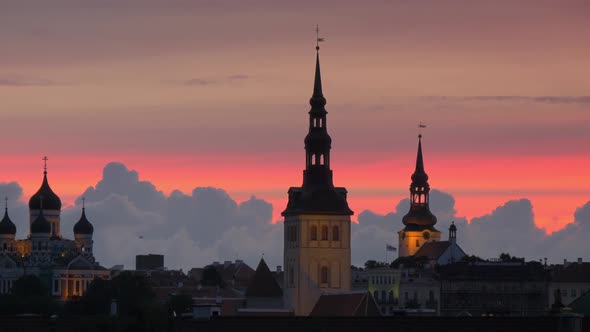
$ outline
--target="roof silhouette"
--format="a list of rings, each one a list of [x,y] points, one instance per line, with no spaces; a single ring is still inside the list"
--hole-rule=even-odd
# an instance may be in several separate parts
[[[245,293],[246,297],[283,297],[283,292],[263,258],[262,257],[256,269],[256,271]]]

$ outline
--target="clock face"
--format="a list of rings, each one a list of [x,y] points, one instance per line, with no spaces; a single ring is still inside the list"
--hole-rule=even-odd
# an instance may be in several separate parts
[[[425,232],[427,231],[423,232],[423,238],[427,240],[431,237],[430,236],[429,232]]]

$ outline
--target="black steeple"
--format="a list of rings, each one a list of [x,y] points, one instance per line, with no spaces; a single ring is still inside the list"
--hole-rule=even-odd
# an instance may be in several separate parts
[[[73,230],[75,235],[76,234],[81,234],[92,235],[94,230],[93,226],[88,220],[85,214],[85,200],[84,198],[82,199],[83,203],[82,214],[79,220],[74,226]]]
[[[313,93],[310,102],[311,108],[309,112],[309,129],[304,141],[306,154],[306,165],[303,175],[303,183],[301,187],[294,187],[289,190],[289,203],[282,215],[290,215],[300,213],[333,214],[342,215],[352,215],[353,213],[348,206],[346,199],[346,189],[333,187],[333,173],[330,167],[330,160],[331,138],[327,131],[327,112],[325,108],[326,100],[323,94],[319,54],[319,45],[316,45],[316,61]],[[324,40],[318,37],[318,42]]]
[[[326,100],[323,96],[319,58],[319,47],[316,47],[316,63],[313,94],[310,100],[311,109],[309,112],[309,130],[305,139],[306,161],[306,169],[304,172],[304,178],[303,187],[312,187],[316,186],[329,187],[333,187],[332,172],[330,169],[330,160],[331,138],[327,131],[327,111],[325,110]]]
[[[410,200],[411,203],[410,210],[403,219],[403,223],[407,226],[413,225],[423,228],[431,228],[437,223],[437,218],[433,215],[429,209],[429,195],[430,187],[428,181],[428,176],[425,172],[423,158],[421,141],[422,135],[419,135],[419,139],[415,170],[411,177],[412,181],[410,188],[411,197]]]
[[[0,222],[0,235],[15,235],[16,233],[16,227],[15,225],[8,216],[7,207],[8,198],[5,198],[6,205],[5,206],[5,213],[3,218]]]

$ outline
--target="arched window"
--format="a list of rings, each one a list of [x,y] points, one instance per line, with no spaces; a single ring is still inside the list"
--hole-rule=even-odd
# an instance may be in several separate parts
[[[328,282],[328,267],[326,266],[322,266],[321,269],[320,282],[323,284],[327,284]]]
[[[321,227],[321,240],[323,240],[327,241],[328,239],[328,226],[325,226],[325,225]]]
[[[416,240],[416,247],[419,247],[420,245],[419,240]]]
[[[313,241],[317,241],[318,235],[318,230],[316,225],[312,225],[310,231],[310,239]]]
[[[322,153],[320,156],[320,165],[324,165],[325,163],[324,156]]]
[[[332,231],[332,240],[335,241],[340,241],[339,236],[339,227],[337,226],[333,226]]]

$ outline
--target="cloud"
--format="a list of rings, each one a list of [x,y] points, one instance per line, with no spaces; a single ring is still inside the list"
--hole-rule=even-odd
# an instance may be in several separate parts
[[[241,74],[235,74],[228,77],[229,80],[246,80],[250,78],[250,76],[249,75]]]
[[[27,77],[16,75],[0,75],[0,86],[11,87],[39,86],[50,86],[57,85],[57,82],[49,79],[41,78]]]
[[[222,189],[210,187],[196,187],[189,196],[175,189],[168,197],[160,191],[150,182],[140,180],[137,172],[120,163],[113,162],[105,166],[102,179],[93,187],[89,187],[82,196],[86,197],[87,216],[95,227],[95,256],[106,266],[123,263],[129,268],[133,268],[135,255],[145,253],[160,253],[165,255],[166,265],[171,268],[187,268],[206,265],[214,260],[232,260],[238,258],[242,259],[254,265],[264,253],[267,260],[273,264],[282,265],[282,226],[271,224],[272,204],[253,196],[244,202],[238,203]],[[80,215],[81,197],[76,200],[77,207],[64,211],[62,221],[64,233],[71,237],[73,225]]]
[[[535,103],[558,104],[586,104],[590,103],[590,96],[509,96],[511,95],[503,96],[497,96],[492,95],[488,96],[424,96],[419,98],[420,100],[428,102],[468,102],[472,101],[489,102],[528,102]]]
[[[191,78],[193,79],[188,79],[184,81],[183,80],[183,85],[190,86],[206,86],[216,84],[217,82],[213,80],[210,80],[198,78]]]
[[[509,200],[489,213],[472,219],[469,223],[465,218],[457,216],[452,195],[438,190],[432,190],[430,199],[432,212],[438,217],[438,223],[434,226],[443,233],[441,240],[446,240],[448,236],[447,230],[453,220],[458,228],[458,243],[467,253],[486,258],[498,257],[500,253],[505,252],[531,260],[536,260],[546,257],[552,262],[558,262],[565,258],[574,259],[586,252],[585,241],[590,235],[590,202],[576,209],[574,221],[561,231],[548,235],[535,225],[533,207],[528,199]],[[404,227],[401,220],[409,208],[409,199],[404,199],[399,201],[394,212],[383,215],[376,214],[370,211],[364,211],[358,216],[359,224],[352,224],[352,263],[360,266],[368,259],[384,260],[385,256],[385,243],[398,246],[398,231]],[[391,259],[398,257],[394,254],[387,257]]]
[[[271,224],[273,205],[254,196],[242,202],[237,202],[222,189],[210,187],[197,187],[189,194],[176,190],[166,196],[149,181],[141,180],[139,174],[120,163],[114,162],[104,166],[102,179],[87,189],[76,201],[76,205],[62,210],[62,232],[65,237],[72,238],[72,229],[81,212],[81,196],[86,197],[87,216],[94,225],[95,255],[104,266],[123,264],[128,268],[134,268],[134,258],[136,254],[155,253],[164,254],[167,267],[185,269],[204,265],[215,261],[242,259],[254,266],[263,254],[269,265],[282,265],[283,228],[281,223]],[[568,258],[574,259],[586,252],[586,240],[590,235],[590,201],[576,209],[573,222],[563,229],[548,236],[535,225],[533,207],[528,199],[511,200],[499,206],[487,214],[474,218],[470,222],[456,213],[454,196],[440,190],[431,190],[431,209],[439,220],[435,227],[442,232],[442,240],[447,240],[449,224],[454,221],[458,229],[458,242],[467,253],[487,258],[496,257],[503,252],[533,260],[547,257],[553,262]],[[358,216],[359,224],[352,223],[352,264],[359,265],[370,259],[383,260],[397,257],[395,253],[385,253],[386,243],[398,247],[397,232],[403,228],[401,219],[409,211],[409,199],[401,199],[395,207],[395,211],[382,215],[365,209]],[[22,189],[16,182],[0,183],[0,195],[11,196],[10,214],[17,227],[19,239],[25,237],[28,232],[28,206],[22,202]]]

